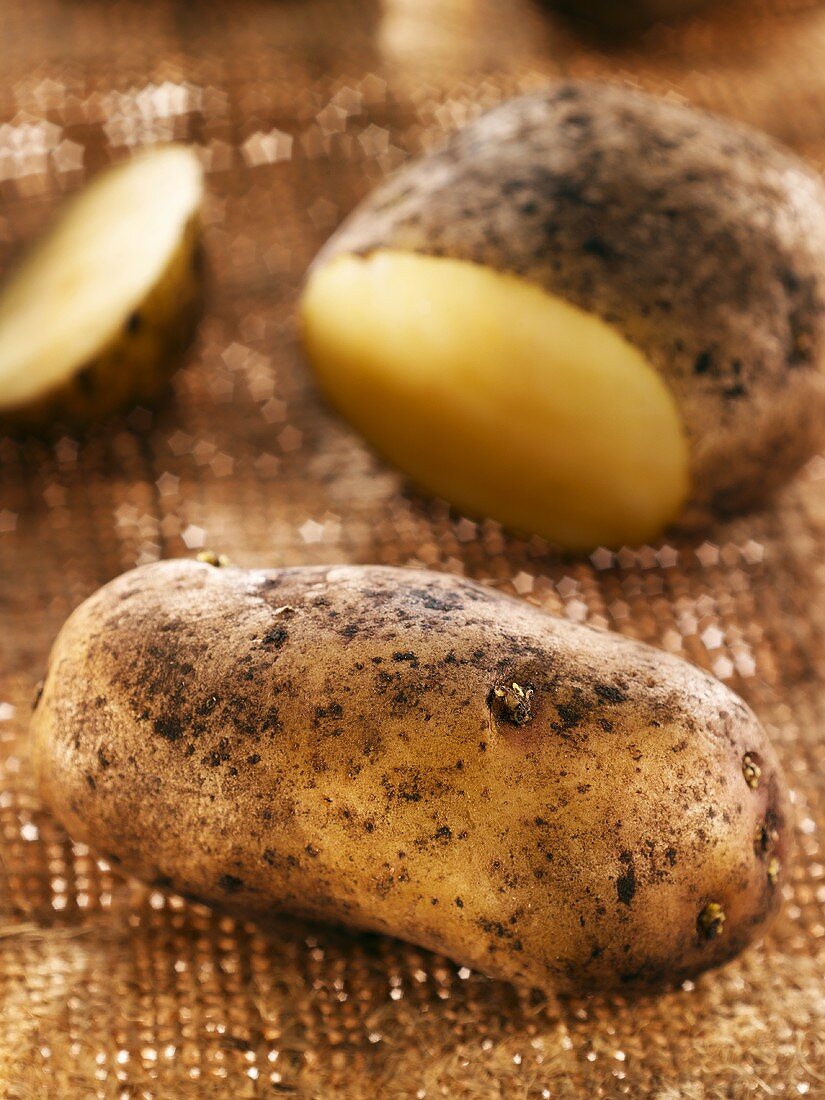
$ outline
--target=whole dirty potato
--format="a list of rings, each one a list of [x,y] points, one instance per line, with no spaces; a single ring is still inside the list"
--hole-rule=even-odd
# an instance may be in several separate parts
[[[786,793],[773,752],[751,710],[719,682],[683,661],[627,639],[555,619],[527,604],[451,576],[381,567],[330,566],[247,572],[184,560],[139,567],[106,585],[73,613],[57,639],[33,720],[34,750],[42,795],[72,835],[147,882],[257,918],[276,910],[402,937],[493,976],[560,991],[674,981],[725,961],[763,932],[778,906],[786,869]]]
[[[567,82],[505,103],[456,132],[442,149],[412,162],[365,200],[326,245],[311,267],[301,306],[308,358],[327,397],[375,446],[419,484],[467,511],[576,550],[646,542],[677,520],[692,527],[759,503],[820,447],[825,431],[825,187],[814,170],[761,134],[687,106],[610,84]]]

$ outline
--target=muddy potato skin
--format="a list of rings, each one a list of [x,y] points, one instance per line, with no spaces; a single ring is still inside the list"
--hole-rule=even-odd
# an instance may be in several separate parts
[[[174,560],[133,570],[101,589],[72,615],[55,644],[34,719],[35,754],[42,794],[71,833],[145,881],[255,917],[281,911],[402,937],[496,977],[563,991],[677,979],[726,960],[761,932],[777,907],[785,872],[786,802],[775,758],[752,712],[720,683],[686,663],[625,639],[555,619],[526,604],[450,576],[389,568],[329,566],[250,572]],[[745,756],[758,763],[759,779],[751,786],[742,768]],[[722,929],[705,919],[716,904],[725,911]]]
[[[180,242],[160,278],[102,351],[75,370],[70,377],[31,403],[0,410],[0,433],[15,436],[31,434],[51,436],[67,428],[81,428],[138,404],[153,404],[163,394],[195,336],[202,315],[205,290],[204,262],[199,217],[194,217],[186,226]]]
[[[758,503],[816,450],[825,429],[825,188],[812,170],[764,136],[692,108],[609,84],[569,81],[503,104],[457,132],[441,150],[415,161],[377,189],[344,223],[315,261],[316,268],[339,254],[398,249],[473,262],[519,276],[607,321],[646,355],[675,395],[689,437],[693,492],[683,521],[700,522]]]

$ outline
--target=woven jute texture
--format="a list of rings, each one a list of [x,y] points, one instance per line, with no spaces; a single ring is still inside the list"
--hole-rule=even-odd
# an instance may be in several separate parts
[[[769,510],[708,531],[702,542],[677,540],[566,562],[538,541],[523,542],[414,494],[324,407],[309,380],[296,343],[295,302],[304,267],[339,219],[386,173],[488,105],[561,75],[605,75],[718,109],[762,126],[822,166],[825,161],[825,8],[803,0],[742,0],[612,49],[583,40],[529,0],[225,0],[220,1],[5,0],[0,9],[0,262],[5,265],[88,173],[144,144],[174,138],[195,143],[208,170],[207,243],[214,287],[199,341],[159,411],[137,411],[82,437],[0,444],[0,1091],[8,1100],[211,1097],[422,1098],[825,1097],[825,457],[815,458]],[[268,933],[126,880],[63,832],[36,798],[26,739],[30,702],[51,642],[68,611],[100,584],[138,563],[194,553],[203,546],[225,551],[241,566],[342,561],[417,564],[471,576],[572,619],[646,639],[710,669],[751,702],[774,739],[793,789],[798,853],[782,916],[767,940],[721,971],[657,996],[561,1000],[495,983],[400,942],[283,921]]]

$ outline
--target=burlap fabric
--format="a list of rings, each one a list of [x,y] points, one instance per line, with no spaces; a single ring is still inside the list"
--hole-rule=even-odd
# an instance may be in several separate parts
[[[295,341],[295,296],[304,267],[337,220],[386,172],[488,104],[561,74],[610,74],[756,122],[821,164],[825,156],[825,6],[746,0],[613,51],[581,41],[527,0],[225,0],[219,3],[8,0],[0,8],[0,246],[5,260],[43,223],[59,194],[80,184],[88,171],[146,142],[178,137],[198,144],[209,172],[208,243],[215,285],[201,340],[160,412],[139,411],[83,439],[0,444],[0,1092],[9,1099],[234,1097],[370,1098],[825,1097],[825,735],[825,457],[815,458],[769,511],[712,530],[702,542],[674,542],[571,562],[415,496],[323,407],[307,378]],[[783,916],[768,940],[728,968],[658,997],[565,1000],[516,991],[395,941],[282,922],[269,934],[120,878],[53,823],[34,792],[26,742],[29,707],[52,637],[71,608],[105,580],[137,563],[193,552],[204,545],[220,549],[245,566],[343,561],[418,564],[473,576],[569,617],[647,639],[711,669],[752,703],[775,740],[794,792],[798,850]]]

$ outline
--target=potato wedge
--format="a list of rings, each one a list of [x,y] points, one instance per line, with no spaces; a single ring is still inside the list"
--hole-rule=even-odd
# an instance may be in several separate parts
[[[332,566],[254,572],[175,560],[138,568],[105,586],[76,610],[57,638],[32,727],[41,794],[73,836],[146,881],[259,919],[276,910],[402,937],[494,976],[556,990],[603,989],[678,980],[728,959],[764,930],[778,906],[787,868],[786,790],[771,747],[752,712],[722,684],[685,662],[629,640],[552,618],[535,608],[455,577],[393,568]]]
[[[171,145],[154,148],[102,173],[68,204],[52,230],[35,246],[0,294],[0,428],[10,430],[84,424],[133,403],[150,401],[161,391],[193,335],[201,310],[202,276],[198,216],[203,190],[202,172],[196,154],[186,146]]]

